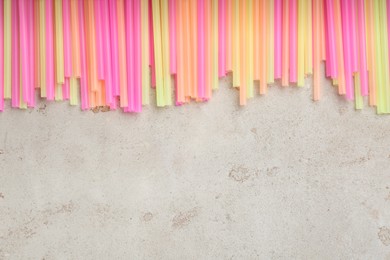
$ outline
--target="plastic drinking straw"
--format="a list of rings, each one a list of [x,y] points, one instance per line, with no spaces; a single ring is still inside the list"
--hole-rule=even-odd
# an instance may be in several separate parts
[[[248,82],[247,73],[247,59],[245,47],[245,43],[247,42],[246,36],[247,38],[247,32],[245,28],[247,24],[246,23],[246,1],[244,0],[245,1],[240,1],[239,11],[240,17],[240,29],[241,35],[239,48],[240,50],[240,57],[241,65],[240,63],[241,75],[241,82],[239,90],[240,92],[240,104],[241,106],[246,105],[247,87],[247,80]]]
[[[112,54],[111,55],[112,59],[111,63],[112,71],[113,94],[114,96],[118,96],[120,95],[119,72],[119,52],[118,47],[119,49],[118,39],[117,6],[117,1],[111,0],[108,1],[109,5],[109,14],[111,34],[110,33],[111,46],[111,50]]]
[[[161,17],[160,0],[152,0],[153,16],[153,21],[154,43],[155,66],[156,74],[156,88],[157,106],[165,106],[164,91],[163,69],[162,46],[161,37],[162,39],[161,30]]]
[[[219,30],[218,25],[219,27],[218,20],[219,22],[218,13],[218,8],[219,4],[218,1],[220,0],[212,0],[212,16],[211,14],[212,19],[213,45],[213,82],[212,89],[218,89],[218,80],[219,72],[218,74],[219,68],[219,47],[218,49],[219,44],[219,40],[218,36]]]
[[[35,47],[34,42],[34,2],[30,0],[27,4],[28,10],[27,8],[28,20],[28,41],[29,60],[30,75],[29,79],[30,79],[28,92],[29,98],[29,102],[27,105],[30,107],[35,107],[35,81],[34,77],[35,73],[34,64],[34,58],[35,60],[34,51]]]
[[[230,71],[232,71],[232,6],[233,0],[225,0],[225,44],[226,42],[225,51],[225,61],[226,67],[225,69],[226,73]]]
[[[81,68],[80,47],[80,36],[79,27],[80,29],[79,21],[80,23],[78,5],[77,0],[70,0],[70,10],[71,8],[70,15],[71,36],[71,40],[72,48],[71,46],[72,59],[71,57],[72,63],[72,76],[76,78],[80,78],[81,76]],[[77,84],[73,84],[74,87]]]
[[[319,2],[322,0],[313,0],[313,61],[314,65],[313,84],[313,100],[315,101],[319,100],[320,96],[320,65],[321,61],[320,34],[320,11],[321,13],[320,4]]]
[[[247,35],[249,35],[249,37],[247,37],[247,49],[246,47],[247,53],[248,74],[247,91],[247,98],[252,98],[254,95],[254,36],[253,25],[254,21],[253,14],[254,14],[253,9],[253,0],[248,0],[246,8],[247,26],[246,25],[247,31]]]
[[[45,10],[45,0],[39,0],[39,54],[39,62],[40,70],[39,68],[40,76],[40,96],[43,98],[47,97],[46,96],[46,43],[46,22],[45,15],[46,11]]]
[[[150,101],[149,102],[150,80],[149,57],[149,50],[147,47],[149,43],[149,34],[148,30],[149,26],[148,9],[148,2],[146,1],[141,1],[141,33],[142,41],[141,39],[142,59],[142,104],[144,105],[148,105]]]
[[[297,86],[302,87],[304,86],[304,77],[305,45],[305,36],[306,38],[305,26],[306,4],[306,0],[298,0],[298,51],[297,55],[298,57],[297,78]]]
[[[45,26],[46,24],[45,34],[46,44],[45,42],[46,52],[46,63],[45,61],[46,67],[46,96],[47,100],[54,100],[55,81],[54,76],[54,51],[53,22],[54,24],[53,17],[53,1],[49,0],[45,0],[45,19],[46,17]]]
[[[20,101],[20,78],[19,71],[20,73],[19,40],[19,22],[18,1],[12,1],[11,11],[12,13],[11,15],[12,19],[11,23],[12,27],[11,29],[12,35],[12,45],[11,49],[12,55],[12,70],[11,68],[12,76],[12,99],[11,103],[12,107],[19,107]]]
[[[168,0],[169,21],[169,39],[170,53],[170,73],[172,74],[176,74],[177,61],[176,54],[177,47],[176,46],[176,0]]]
[[[338,91],[340,95],[344,95],[346,93],[345,90],[345,82],[344,61],[343,45],[342,28],[341,17],[340,0],[333,0],[334,16],[335,37],[336,43],[337,65],[338,79],[337,77]]]
[[[267,82],[269,83],[273,83],[274,81],[274,57],[275,59],[274,50],[275,46],[274,41],[274,20],[274,0],[270,0],[268,1],[267,10],[267,23],[268,21],[267,30],[267,37],[268,41],[267,50],[267,55],[268,59],[267,66]]]
[[[361,87],[361,92],[362,96],[367,96],[368,94],[368,80],[367,78],[368,74],[367,69],[366,46],[366,38],[365,17],[364,4],[364,0],[358,0],[356,3],[357,9],[358,31],[357,36],[359,37],[358,41],[359,45],[359,72],[360,78],[359,76]]]
[[[361,110],[363,107],[363,99],[361,94],[360,77],[360,76],[357,72],[354,76],[354,80],[355,98],[355,109],[357,110]]]
[[[282,32],[283,34],[282,17],[283,11],[282,4],[283,0],[274,0],[274,22],[275,26],[274,28],[275,34],[274,32],[275,49],[275,53],[274,74],[275,79],[280,79],[282,76]]]
[[[313,37],[312,34],[312,1],[307,1],[306,4],[306,20],[305,24],[306,28],[305,47],[305,74],[309,75],[313,73],[313,58],[312,41]]]
[[[349,6],[348,8],[349,10],[349,16],[350,22],[349,20],[350,27],[350,31],[349,31],[351,42],[350,40],[351,46],[351,53],[352,71],[353,73],[358,72],[358,56],[357,45],[356,26],[356,5],[353,3],[356,1],[350,1],[348,2]]]
[[[389,49],[388,40],[387,15],[387,11],[386,0],[381,0],[380,3],[380,17],[381,33],[382,53],[383,77],[383,109],[384,113],[390,113],[390,99],[389,95],[390,89],[389,90],[390,85],[389,70]]]
[[[125,17],[124,13],[125,5],[124,0],[119,0],[117,1],[118,35],[118,43],[119,65],[120,89],[120,107],[128,107],[127,79],[127,66],[126,59],[127,55],[126,50],[126,38],[125,21]],[[148,24],[146,24],[145,30],[144,34],[148,35]],[[147,7],[147,1],[142,1],[143,5]],[[148,20],[148,14],[146,8],[146,16],[144,19]],[[147,54],[150,51],[145,47],[144,49]],[[144,46],[148,46],[148,42],[143,42]],[[145,66],[149,66],[149,60],[146,61],[147,65]]]
[[[325,13],[324,10],[325,10],[324,1],[320,1],[321,17],[320,19],[321,23],[321,58],[322,56],[321,60],[326,61],[326,49],[325,32],[325,20],[326,16],[323,14]]]
[[[366,45],[368,62],[369,84],[369,106],[376,106],[376,66],[374,36],[374,19],[372,18],[373,12],[373,5],[372,1],[366,0],[365,2],[366,18],[367,32]]]
[[[39,18],[40,20],[39,11],[40,13],[39,6],[39,0],[34,0],[33,3],[33,11],[34,15],[33,16],[34,22],[33,27],[34,53],[34,60],[33,58],[34,66],[33,64],[34,72],[34,87],[36,88],[40,88],[40,67],[39,62],[40,58],[39,47],[40,49],[39,40],[39,30],[40,32],[39,25]]]
[[[261,49],[260,78],[260,94],[266,94],[267,90],[267,41],[266,43],[267,37],[267,21],[266,17],[267,11],[267,4],[268,0],[261,0],[260,5],[260,18],[261,40],[260,45],[261,43]]]
[[[175,6],[176,10],[175,17],[176,15],[175,22],[176,20],[175,26],[176,26],[175,30],[176,34],[176,56],[177,60],[176,65],[176,90],[175,94],[176,100],[176,105],[180,105],[184,103],[185,101],[184,89],[183,76],[184,69],[183,66],[183,47],[184,43],[183,38],[183,17],[182,19],[183,10],[182,12],[183,1],[177,1]]]
[[[11,97],[11,85],[12,74],[11,70],[12,64],[11,57],[12,49],[11,51],[12,42],[12,38],[11,27],[12,29],[11,20],[11,0],[4,0],[4,98],[6,99],[10,99]]]
[[[283,30],[282,39],[282,43],[283,47],[282,52],[282,86],[288,86],[289,84],[289,47],[290,49],[289,42],[289,0],[283,0],[283,22],[282,20],[283,25],[282,32]]]
[[[63,45],[64,41],[63,36],[63,32],[62,1],[60,0],[54,0],[55,22],[55,55],[56,65],[55,63],[56,71],[56,83],[59,84],[64,84],[64,50]]]
[[[198,24],[197,29],[198,29],[197,33],[198,37],[198,69],[198,89],[197,93],[199,98],[204,99],[205,97],[206,82],[205,73],[205,61],[206,57],[205,52],[205,11],[204,0],[198,0],[197,3],[197,10]]]
[[[152,4],[152,0],[148,0],[148,7],[149,27],[149,42],[150,58],[151,78],[151,83],[152,87],[155,87],[156,86],[155,67],[154,48],[154,36],[153,27]]]
[[[127,57],[126,55],[127,67],[127,84],[128,102],[128,106],[125,111],[130,112],[134,111],[134,85],[135,87],[134,80],[134,45],[133,47],[134,42],[133,35],[134,37],[133,28],[134,28],[133,24],[134,18],[133,5],[133,1],[125,1],[125,20],[126,42],[126,51]]]
[[[134,79],[135,89],[134,94],[135,100],[134,111],[138,113],[142,111],[142,66],[141,43],[141,0],[134,0],[134,45],[135,52],[134,59],[134,68],[135,70],[134,75]],[[165,33],[165,37],[169,37],[168,18],[167,16],[165,25],[166,27],[164,33]],[[170,80],[169,63],[166,63],[164,68],[166,75]],[[165,9],[165,13],[168,17],[168,4],[167,0],[163,6]],[[167,95],[171,96],[170,93],[165,93],[166,100],[166,104],[171,104],[170,99],[167,99]],[[165,49],[169,51],[169,39],[166,39],[166,44]],[[169,62],[169,54],[165,57]],[[169,80],[169,84],[171,83]]]
[[[239,24],[240,19],[239,21],[240,16],[239,11],[239,0],[233,0],[232,13],[232,49],[233,53],[232,55],[233,77],[233,86],[238,88],[241,84],[241,77],[240,58],[240,54],[239,41],[241,37],[240,29]],[[258,56],[257,58],[260,63],[260,59]]]
[[[183,27],[182,25],[183,45],[183,69],[184,69],[182,74],[184,85],[183,87],[184,91],[184,96],[186,100],[190,95],[191,76],[190,69],[191,65],[190,58],[190,25],[189,18],[190,20],[189,14],[190,16],[189,7],[189,1],[182,1],[182,21]]]
[[[226,75],[226,41],[225,43],[226,37],[225,33],[226,31],[226,23],[225,18],[226,4],[226,0],[218,0],[218,65],[218,71],[219,77],[222,77]]]
[[[108,0],[101,0],[101,22],[102,28],[101,33],[103,41],[102,42],[103,59],[104,69],[104,75],[105,95],[106,99],[105,100],[106,104],[109,105],[113,102],[113,81],[112,74],[113,70],[111,64],[112,58],[111,53],[111,43],[110,39],[111,35],[110,30],[111,29],[109,21],[109,5]]]
[[[254,80],[260,81],[260,30],[259,26],[260,22],[260,6],[259,8],[260,2],[258,1],[254,1],[253,4],[253,23],[254,51],[253,49],[254,55],[254,65],[253,63],[254,69]]]
[[[73,77],[71,78],[70,79],[70,105],[78,105],[79,103],[79,97],[80,79]]]
[[[206,95],[205,99],[208,100],[212,97],[212,38],[211,7],[211,1],[205,1],[205,13],[206,19],[205,17],[206,23],[206,69],[205,67],[206,75]]]
[[[0,111],[3,111],[4,109],[4,2],[2,1],[0,1]]]
[[[103,47],[103,42],[102,31],[103,27],[101,19],[102,19],[102,10],[101,4],[102,6],[102,1],[100,0],[96,0],[94,6],[94,10],[95,14],[94,16],[95,20],[96,36],[96,41],[97,61],[97,75],[99,80],[104,80],[104,60]]]
[[[28,24],[28,12],[27,8],[28,3],[23,0],[19,0],[19,16],[20,44],[21,64],[23,73],[22,78],[23,76],[22,87],[22,97],[24,102],[29,102],[30,96],[29,97],[30,79],[30,72],[29,59],[30,51],[29,53]]]
[[[337,71],[337,66],[336,45],[335,36],[334,19],[334,15],[333,0],[325,0],[326,18],[326,22],[327,22],[326,26],[327,32],[326,31],[327,37],[327,43],[326,41],[328,53],[327,54],[327,73],[328,71],[330,77],[332,78],[336,78],[338,74]]]
[[[375,48],[376,62],[377,92],[376,91],[377,97],[377,114],[381,114],[385,112],[384,107],[383,96],[384,90],[383,83],[384,85],[383,78],[383,73],[382,50],[381,42],[380,27],[380,20],[379,1],[373,1],[373,12],[374,26]]]
[[[345,70],[345,74],[346,94],[346,98],[352,100],[354,96],[352,84],[352,70],[351,65],[352,67],[351,60],[351,47],[349,35],[349,29],[350,31],[349,22],[349,18],[348,5],[347,1],[341,1],[341,13],[343,32],[343,43]]]
[[[81,109],[84,110],[89,109],[89,103],[88,84],[87,65],[86,56],[86,52],[85,47],[86,49],[85,40],[85,32],[84,23],[85,19],[84,14],[84,1],[78,1],[78,9],[79,27],[80,49],[80,87],[81,105]]]
[[[198,45],[197,47],[198,42],[197,37],[198,39],[197,30],[197,1],[190,0],[190,10],[191,42],[191,64],[192,62],[191,71],[191,78],[192,82],[191,87],[191,96],[198,101],[200,101],[196,99],[198,98],[197,92],[198,88],[198,52]],[[225,65],[223,68],[223,72],[225,73]]]
[[[70,0],[63,0],[62,4],[63,18],[63,27],[64,49],[64,72],[65,82],[63,90],[64,98],[65,99],[69,99],[70,97],[70,81],[69,79],[72,75],[72,64],[71,55],[72,57],[71,49],[70,18]]]
[[[85,2],[84,9],[85,15],[86,41],[88,48],[86,48],[88,60],[87,63],[89,79],[89,87],[91,91],[96,92],[100,92],[100,86],[98,82],[97,72],[96,47],[96,42],[94,16],[94,0],[86,0]],[[94,99],[90,99],[90,105],[94,108],[93,100]],[[90,93],[90,97],[94,95],[94,93]]]
[[[290,0],[289,5],[290,10],[289,15],[289,19],[290,21],[289,26],[289,30],[290,36],[289,34],[290,46],[289,56],[290,72],[290,82],[295,83],[297,82],[297,50],[298,52],[297,45],[297,0]]]

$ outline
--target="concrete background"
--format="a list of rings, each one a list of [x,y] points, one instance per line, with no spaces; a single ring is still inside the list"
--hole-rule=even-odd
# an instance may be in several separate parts
[[[322,100],[314,104],[311,100],[311,79],[307,80],[305,89],[271,86],[267,96],[257,96],[244,107],[238,107],[238,91],[229,87],[229,79],[224,79],[209,103],[159,109],[152,105],[138,115],[115,112],[81,112],[79,107],[71,107],[66,103],[41,103],[36,109],[27,111],[9,110],[0,115],[0,259],[293,259],[390,259],[390,117],[376,116],[373,108],[355,112],[353,105],[337,95],[335,89],[324,79]]]

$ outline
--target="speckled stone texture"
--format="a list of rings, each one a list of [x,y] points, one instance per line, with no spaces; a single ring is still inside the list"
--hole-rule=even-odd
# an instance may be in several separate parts
[[[0,259],[297,259],[390,259],[390,116],[377,116],[372,108],[355,112],[353,105],[337,95],[336,89],[324,79],[322,100],[315,103],[311,101],[311,80],[307,79],[305,88],[271,86],[266,96],[257,95],[244,107],[238,107],[238,91],[230,87],[230,81],[225,78],[209,103],[157,109],[154,105],[143,108],[144,112],[138,115],[115,112],[91,111],[81,112],[79,107],[71,107],[66,103],[41,103],[37,109],[25,111],[9,110],[0,115]]]

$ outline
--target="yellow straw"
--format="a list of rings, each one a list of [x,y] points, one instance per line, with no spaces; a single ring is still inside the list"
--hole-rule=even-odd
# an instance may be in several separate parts
[[[149,60],[149,34],[148,11],[148,1],[141,1],[141,34],[142,40],[141,38],[142,44],[141,46],[142,50],[142,104],[145,105],[149,104],[150,77]]]
[[[4,0],[4,98],[6,99],[10,99],[11,97],[11,42],[11,0]]]
[[[160,6],[160,0],[152,0],[153,21],[154,43],[155,66],[156,88],[156,92],[157,106],[161,107],[165,106],[164,91],[163,71],[162,67],[163,65],[162,58],[161,33],[161,29]]]
[[[305,18],[306,16],[305,27],[306,34],[305,37],[305,74],[309,75],[313,73],[313,66],[312,61],[313,63],[312,50],[312,2],[310,1],[305,1],[306,7],[305,12],[306,10]]]
[[[355,88],[354,86],[355,92],[355,109],[360,110],[363,108],[363,99],[361,93],[360,81],[360,77],[358,73],[355,73],[354,76],[354,82]]]
[[[46,97],[46,39],[46,29],[45,8],[45,0],[39,0],[39,7],[40,5],[39,12],[39,45],[40,49],[39,54],[40,63],[39,61],[40,67],[40,73],[41,93],[41,97]]]
[[[56,80],[57,84],[63,84],[65,83],[64,76],[64,60],[63,39],[63,30],[62,5],[62,1],[60,0],[55,0],[54,4],[55,26],[55,44],[56,54],[55,58],[56,62]],[[57,91],[62,93],[62,86],[60,86],[61,90],[61,91]],[[59,88],[58,85],[57,88]]]
[[[161,0],[161,20],[162,48],[162,58],[164,87],[164,91],[165,105],[172,105],[172,88],[171,84],[172,84],[170,72],[169,56],[170,58],[169,49],[169,30],[168,7],[168,0]]]
[[[387,11],[386,0],[380,0],[380,17],[381,33],[382,51],[382,55],[383,61],[382,59],[383,73],[383,84],[384,82],[383,89],[382,97],[383,99],[383,111],[386,113],[390,113],[390,109],[389,104],[390,106],[389,94],[390,90],[389,89],[390,80],[389,75],[389,62],[388,39],[387,16]]]
[[[305,48],[305,36],[306,38],[305,31],[305,24],[306,0],[298,0],[298,56],[298,70],[297,74],[298,78],[297,82],[297,86],[302,87],[304,86],[304,78]]]

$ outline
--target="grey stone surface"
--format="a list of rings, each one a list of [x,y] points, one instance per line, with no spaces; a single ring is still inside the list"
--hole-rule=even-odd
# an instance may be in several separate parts
[[[223,80],[209,103],[159,109],[152,105],[144,108],[144,113],[137,115],[118,112],[81,112],[78,107],[71,107],[66,103],[47,103],[42,101],[37,109],[22,111],[8,109],[0,117],[0,259],[314,259],[390,259],[390,117],[376,115],[373,108],[355,111],[352,102],[345,101],[328,82],[324,80],[322,100],[315,103],[311,101],[311,79],[304,88],[270,86],[267,96],[256,95],[245,107],[238,107],[238,92],[229,86],[229,80]]]

